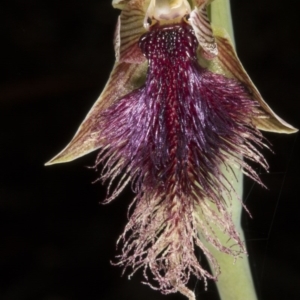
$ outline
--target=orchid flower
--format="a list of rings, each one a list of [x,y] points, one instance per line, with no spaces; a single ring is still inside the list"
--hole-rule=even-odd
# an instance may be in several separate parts
[[[116,61],[107,84],[70,143],[47,164],[67,162],[99,149],[96,165],[102,165],[101,181],[109,181],[108,194],[105,203],[115,199],[130,181],[136,195],[129,209],[129,221],[118,241],[123,246],[116,264],[130,270],[132,276],[139,268],[143,270],[145,283],[165,294],[180,292],[191,300],[196,296],[187,286],[191,276],[204,280],[205,286],[207,279],[217,280],[221,270],[224,274],[222,255],[236,259],[247,253],[237,226],[242,205],[239,187],[242,181],[241,172],[263,185],[249,162],[254,162],[267,170],[268,166],[260,150],[268,145],[259,130],[292,134],[296,129],[278,117],[264,101],[239,61],[230,37],[230,26],[222,18],[222,12],[227,17],[223,9],[228,1],[218,0],[220,4],[211,7],[212,24],[207,11],[210,0],[113,0],[113,6],[121,10],[116,29],[115,38]],[[206,256],[212,269],[212,273],[202,267],[195,254],[197,248]]]

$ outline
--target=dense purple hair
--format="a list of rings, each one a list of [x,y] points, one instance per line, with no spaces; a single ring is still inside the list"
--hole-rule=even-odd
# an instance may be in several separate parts
[[[182,292],[191,272],[199,278],[216,278],[202,268],[194,254],[195,246],[199,246],[218,272],[218,264],[198,237],[198,231],[219,250],[236,256],[246,250],[235,229],[225,199],[232,191],[232,184],[223,174],[219,168],[224,164],[230,173],[233,168],[241,169],[256,181],[260,181],[255,171],[242,158],[256,162],[267,168],[264,158],[257,149],[262,147],[261,134],[252,123],[252,119],[259,115],[259,109],[244,85],[236,80],[212,72],[200,66],[197,59],[197,50],[199,46],[193,30],[187,23],[183,22],[179,25],[155,26],[140,38],[139,45],[148,62],[148,70],[145,83],[139,88],[119,99],[99,116],[98,123],[102,148],[96,163],[105,163],[101,179],[113,181],[120,174],[120,180],[117,187],[107,199],[109,201],[116,197],[130,179],[136,194],[133,212],[122,236],[124,244],[123,252],[119,257],[119,264],[133,267],[133,272],[143,266],[146,279],[151,272],[157,287],[165,293],[178,291]],[[211,224],[221,228],[239,248],[224,247],[216,236]],[[210,207],[211,202],[215,204],[219,214]],[[202,218],[197,217],[196,211],[201,212]]]

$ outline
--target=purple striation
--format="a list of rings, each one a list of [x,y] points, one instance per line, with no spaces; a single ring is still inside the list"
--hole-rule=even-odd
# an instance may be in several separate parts
[[[139,267],[144,267],[144,274],[148,284],[148,275],[152,272],[152,278],[157,281],[157,288],[166,293],[179,291],[192,299],[191,292],[184,287],[192,273],[199,278],[216,278],[202,268],[194,254],[195,246],[199,246],[218,272],[218,264],[202,243],[198,236],[198,230],[210,242],[221,251],[237,256],[246,250],[235,229],[225,199],[233,189],[219,168],[224,164],[230,171],[232,167],[242,168],[247,175],[260,182],[256,173],[241,157],[256,162],[267,168],[264,158],[253,145],[263,147],[260,133],[252,124],[253,117],[259,115],[259,109],[243,85],[237,81],[209,71],[198,64],[197,57],[198,44],[192,28],[186,23],[162,27],[153,26],[150,31],[141,37],[139,45],[148,61],[149,66],[146,80],[143,86],[126,95],[101,114],[99,118],[99,129],[103,146],[96,163],[105,163],[101,179],[113,181],[118,175],[123,174],[117,187],[107,201],[114,199],[131,179],[136,194],[135,207],[122,237],[124,244],[122,253],[119,257],[119,264],[133,267],[133,274]],[[239,248],[223,246],[214,233],[213,226],[220,228]],[[217,213],[209,204],[216,204]]]

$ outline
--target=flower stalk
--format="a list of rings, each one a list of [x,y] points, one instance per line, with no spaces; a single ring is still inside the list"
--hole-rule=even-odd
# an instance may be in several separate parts
[[[203,281],[206,287],[208,279],[219,280],[218,286],[222,299],[256,299],[247,260],[245,247],[240,227],[242,184],[242,172],[262,185],[257,174],[248,162],[254,162],[267,169],[268,165],[260,152],[266,145],[259,130],[288,133],[294,133],[296,129],[278,117],[264,101],[239,61],[232,42],[232,28],[228,1],[216,0],[210,11],[213,24],[208,17],[207,8],[211,1],[206,0],[113,0],[113,6],[121,10],[115,34],[116,63],[105,88],[81,125],[71,142],[47,164],[61,163],[73,160],[92,151],[99,149],[96,166],[102,165],[101,181],[109,181],[109,191],[105,204],[115,199],[130,181],[136,194],[129,212],[129,221],[118,241],[122,248],[116,262],[132,275],[142,268],[146,284],[165,294],[179,292],[191,300],[195,300],[195,295],[187,286],[192,275]],[[210,263],[212,273],[202,267],[195,254],[197,248]]]
[[[217,250],[204,240],[204,243],[217,260],[222,271],[217,280],[216,283],[221,300],[227,300],[231,299],[238,300],[256,300],[257,297],[252,277],[248,258],[246,253],[240,255],[240,258],[235,261],[234,262],[231,256]],[[232,205],[231,207],[233,223],[240,236],[241,240],[245,241],[245,237],[241,225],[241,219],[243,208],[239,199],[243,199],[243,174],[242,170],[235,170],[235,178],[232,178],[232,174],[227,172],[226,168],[222,166],[222,171],[228,179],[233,184],[235,192],[231,195],[232,199]],[[229,0],[214,0],[209,7],[209,16],[211,21],[214,26],[225,29],[229,35],[234,46],[234,33]],[[224,244],[227,242],[228,237],[219,231],[218,236]],[[201,235],[200,230],[199,233]]]

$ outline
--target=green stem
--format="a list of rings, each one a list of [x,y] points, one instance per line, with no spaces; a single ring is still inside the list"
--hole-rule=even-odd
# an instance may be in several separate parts
[[[209,249],[213,256],[217,259],[221,269],[221,273],[218,278],[217,286],[221,300],[255,300],[257,299],[247,256],[243,255],[234,262],[233,257],[219,251],[210,244],[205,242],[206,247]],[[236,228],[239,233],[242,240],[244,240],[244,235],[241,226],[241,219],[242,207],[239,199],[237,199],[236,194],[232,193],[232,218]],[[235,174],[238,180],[238,182],[233,174],[228,173],[223,167],[223,172],[236,191],[239,196],[242,197],[243,185],[243,175],[241,171],[236,171]],[[224,245],[228,242],[228,236],[219,233],[218,237]]]
[[[231,15],[230,2],[229,0],[214,0],[209,7],[209,14],[211,21],[212,22],[214,26],[226,29],[232,40],[234,43],[234,33],[232,19]]]
[[[255,300],[257,299],[247,256],[245,254],[234,263],[232,257],[217,250],[211,245],[208,242],[206,245],[219,263],[221,268],[221,273],[218,279],[217,285],[221,300]],[[226,29],[234,43],[234,38],[230,6],[230,0],[214,0],[211,5],[209,12],[212,24],[216,27],[218,27]],[[232,218],[237,230],[239,233],[242,240],[244,240],[244,235],[241,226],[241,219],[242,207],[240,201],[237,199],[236,194],[232,194]],[[224,175],[226,174],[229,181],[234,187],[241,200],[242,199],[243,189],[243,175],[241,171],[236,171],[237,182],[233,175],[226,172],[225,168],[223,168]],[[228,236],[219,236],[221,241],[227,242]]]

